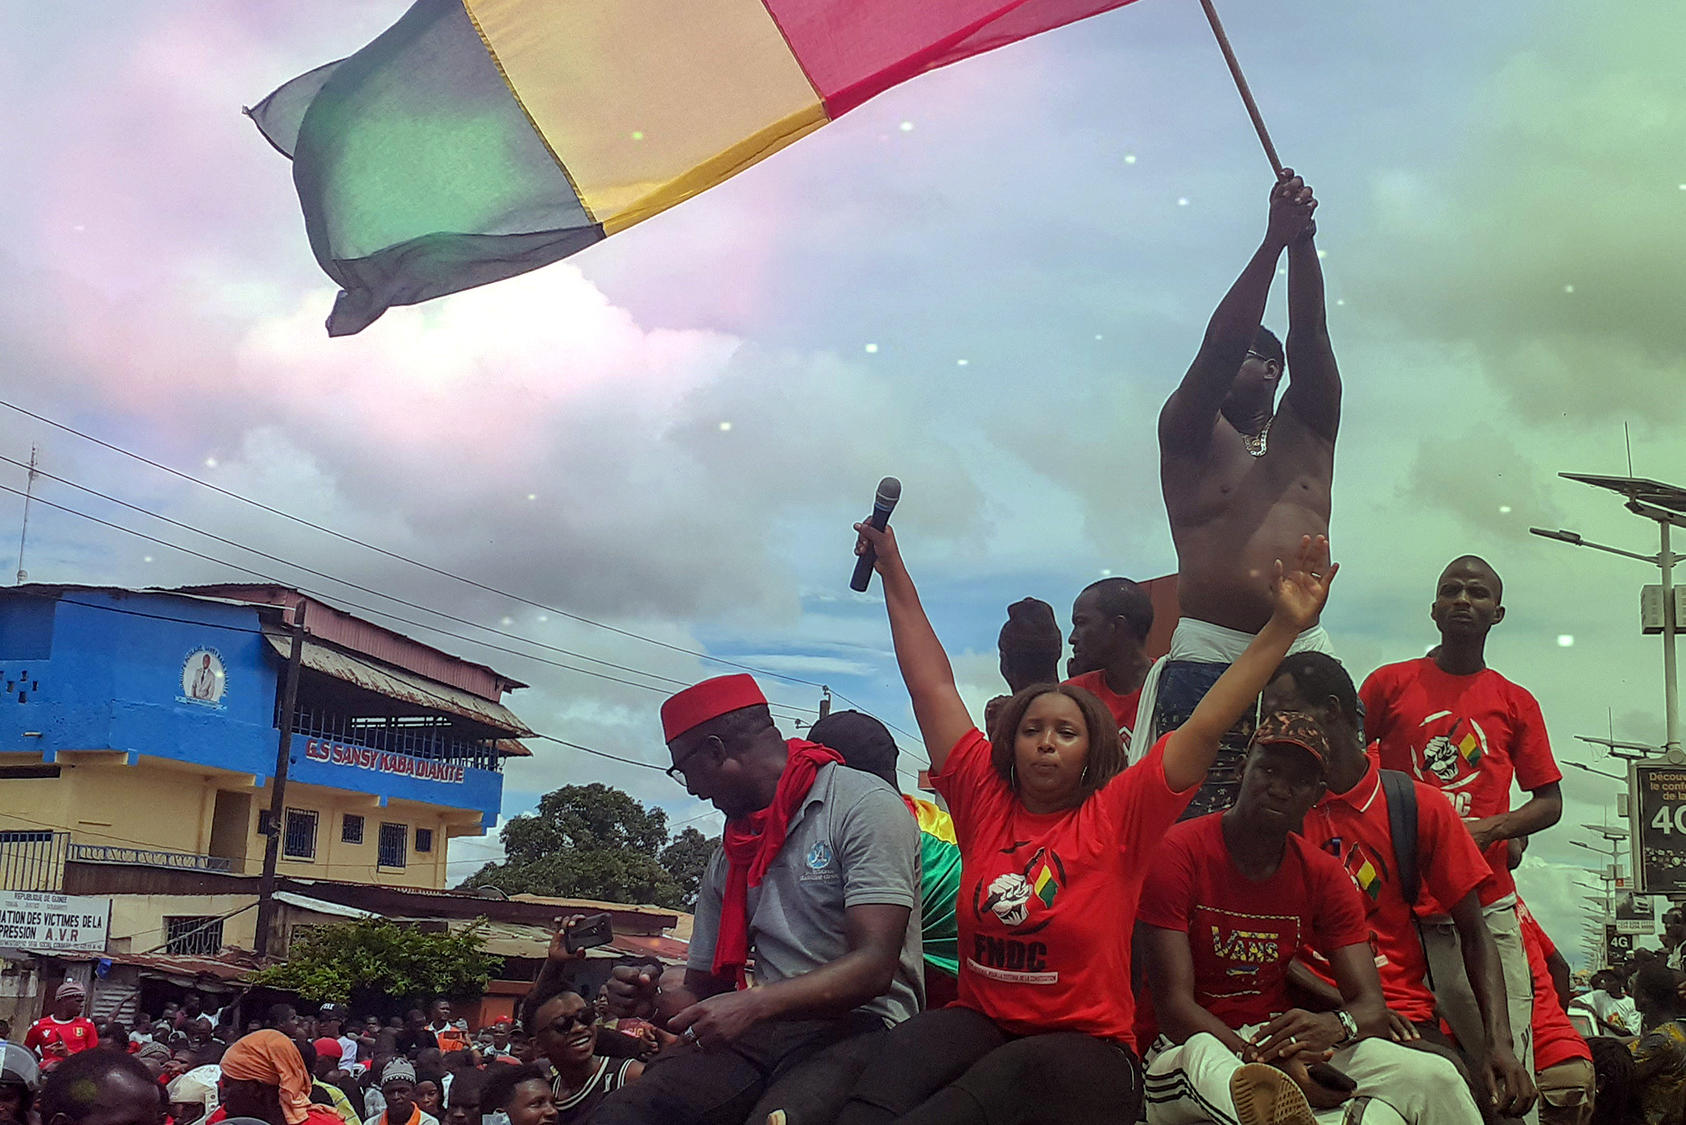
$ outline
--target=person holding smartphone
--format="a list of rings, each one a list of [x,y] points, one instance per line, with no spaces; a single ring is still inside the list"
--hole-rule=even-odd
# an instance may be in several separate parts
[[[633,1058],[610,1058],[598,1053],[599,1030],[594,1009],[579,992],[564,990],[548,994],[533,993],[523,1002],[522,1019],[552,1070],[548,1088],[559,1115],[559,1125],[574,1125],[588,1121],[608,1095],[642,1077],[645,1063]],[[482,1097],[483,1113],[494,1109],[492,1077]],[[516,1068],[496,1067],[495,1079],[503,1084],[520,1083],[506,1072]],[[512,1113],[510,1125],[520,1125]],[[530,1064],[523,1064],[522,1071],[532,1068]]]

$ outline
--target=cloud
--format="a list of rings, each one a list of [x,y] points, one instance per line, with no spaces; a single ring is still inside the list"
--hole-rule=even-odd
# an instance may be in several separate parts
[[[1507,389],[1510,412],[1529,421],[1631,419],[1652,436],[1670,434],[1684,415],[1677,389],[1686,373],[1677,327],[1679,294],[1686,285],[1686,228],[1678,138],[1686,132],[1686,89],[1658,78],[1677,69],[1675,45],[1686,32],[1686,13],[1676,6],[1646,4],[1607,9],[1568,6],[1524,36],[1470,99],[1460,123],[1459,162],[1445,170],[1385,168],[1371,180],[1378,231],[1360,268],[1384,305],[1412,331],[1472,345],[1485,369]]]

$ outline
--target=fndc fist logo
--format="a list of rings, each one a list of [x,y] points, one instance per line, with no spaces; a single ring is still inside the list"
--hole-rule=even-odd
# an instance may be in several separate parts
[[[1017,927],[1025,923],[1028,917],[1028,904],[1033,891],[1026,877],[1017,873],[1009,873],[998,876],[989,886],[984,908],[994,912],[1005,926]]]

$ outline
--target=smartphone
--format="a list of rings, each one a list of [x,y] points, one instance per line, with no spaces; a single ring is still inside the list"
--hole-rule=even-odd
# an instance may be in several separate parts
[[[1346,1094],[1352,1094],[1356,1089],[1357,1083],[1346,1073],[1325,1062],[1316,1062],[1308,1065],[1307,1070],[1308,1076],[1321,1085],[1332,1090]]]
[[[598,913],[584,918],[572,928],[565,931],[564,936],[565,947],[569,953],[608,944],[613,938],[611,915],[605,913]]]

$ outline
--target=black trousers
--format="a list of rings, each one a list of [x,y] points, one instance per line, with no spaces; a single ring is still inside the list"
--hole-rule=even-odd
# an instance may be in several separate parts
[[[1059,1125],[1071,1122],[1135,1122],[1141,1106],[1142,1084],[1140,1060],[1121,1044],[1074,1032],[1056,1032],[1020,1037],[1004,1032],[989,1018],[968,1008],[952,1007],[924,1012],[873,1039],[879,1046],[836,1119],[838,1125]],[[792,1125],[816,1125],[795,1118]]]
[[[592,1125],[741,1125],[764,1092],[794,1067],[827,1047],[858,1035],[883,1029],[882,1019],[862,1012],[835,1019],[766,1022],[755,1026],[734,1044],[703,1049],[681,1044],[666,1049],[649,1062],[641,1078],[608,1096],[590,1119]]]

